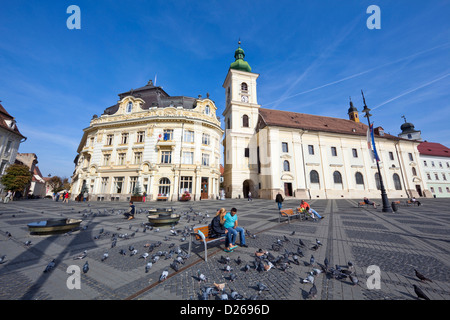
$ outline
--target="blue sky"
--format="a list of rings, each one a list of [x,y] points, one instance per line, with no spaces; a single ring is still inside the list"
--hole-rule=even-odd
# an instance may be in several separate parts
[[[425,140],[450,145],[450,1],[439,0],[427,1],[335,0],[311,1],[222,0],[84,1],[23,1],[2,2],[0,9],[0,98],[5,109],[16,118],[20,130],[29,139],[20,145],[19,152],[36,152],[42,173],[70,177],[74,169],[73,161],[80,139],[92,116],[115,104],[119,93],[143,86],[157,75],[157,84],[170,94],[195,97],[209,93],[222,113],[225,102],[223,84],[239,38],[253,72],[261,74],[258,80],[258,101],[261,107],[342,118],[346,118],[350,95],[357,109],[362,110],[361,88],[363,89],[376,126],[382,126],[386,132],[397,135],[403,122],[402,115],[420,131]],[[67,7],[74,4],[81,8],[81,30],[70,30],[66,27]],[[381,29],[368,30],[366,22],[371,15],[365,12],[370,5],[378,5],[381,11]]]

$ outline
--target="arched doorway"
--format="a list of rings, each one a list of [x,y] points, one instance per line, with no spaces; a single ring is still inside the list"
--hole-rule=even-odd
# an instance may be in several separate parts
[[[243,183],[243,194],[244,198],[248,198],[249,191],[250,193],[251,191],[252,198],[255,198],[256,196],[254,188],[254,184],[252,180],[245,180]]]

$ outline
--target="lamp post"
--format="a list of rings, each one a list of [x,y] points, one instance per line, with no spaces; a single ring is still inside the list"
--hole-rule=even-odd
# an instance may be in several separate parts
[[[389,206],[389,201],[385,190],[381,173],[379,163],[379,161],[376,161],[377,168],[380,181],[380,185],[382,202],[383,205],[382,212],[392,212],[392,209],[390,205]],[[361,91],[362,95],[364,104],[364,109],[361,111],[365,113],[364,117],[366,117],[368,121],[369,128],[370,130],[370,116],[372,116],[370,113],[370,109],[367,107],[362,89]]]

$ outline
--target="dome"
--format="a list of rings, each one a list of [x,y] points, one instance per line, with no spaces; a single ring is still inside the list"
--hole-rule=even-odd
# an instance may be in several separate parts
[[[414,125],[412,123],[406,122],[401,125],[401,127],[402,133],[417,132],[415,129]]]
[[[357,112],[357,110],[354,106],[352,101],[350,99],[350,108],[348,110],[348,114],[352,113],[353,112]]]
[[[244,50],[240,47],[240,40],[238,49],[236,49],[234,57],[235,57],[235,62],[231,63],[230,68],[233,69],[242,71],[251,72],[251,68],[249,64],[244,60],[245,54]]]

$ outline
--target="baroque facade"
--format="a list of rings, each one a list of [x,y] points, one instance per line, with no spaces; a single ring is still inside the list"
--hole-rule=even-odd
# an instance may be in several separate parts
[[[216,115],[217,109],[212,99],[199,97],[171,96],[160,87],[154,86],[151,80],[146,86],[120,94],[117,104],[105,110],[101,116],[94,115],[89,126],[84,131],[75,160],[75,169],[72,179],[72,198],[76,197],[82,190],[88,190],[90,200],[126,200],[140,191],[141,196],[145,191],[148,200],[154,200],[162,196],[174,201],[180,199],[183,193],[188,192],[193,200],[217,198],[219,194],[220,172],[220,140],[223,134],[220,124],[220,119]]]
[[[248,63],[244,60],[245,52],[240,46],[235,52],[235,61],[231,64],[223,86],[225,90],[226,104],[223,114],[225,123],[224,152],[224,185],[226,196],[233,198],[246,197],[250,191],[253,197],[274,199],[278,192],[287,197],[306,199],[327,198],[380,198],[380,180],[376,163],[372,160],[367,141],[367,125],[360,122],[358,111],[351,102],[348,111],[349,120],[262,108],[257,101],[257,79],[260,75],[253,72]],[[389,197],[400,198],[418,197],[428,193],[420,165],[417,147],[420,142],[385,134],[383,128],[379,127],[374,129],[376,146],[380,159],[381,177]]]

